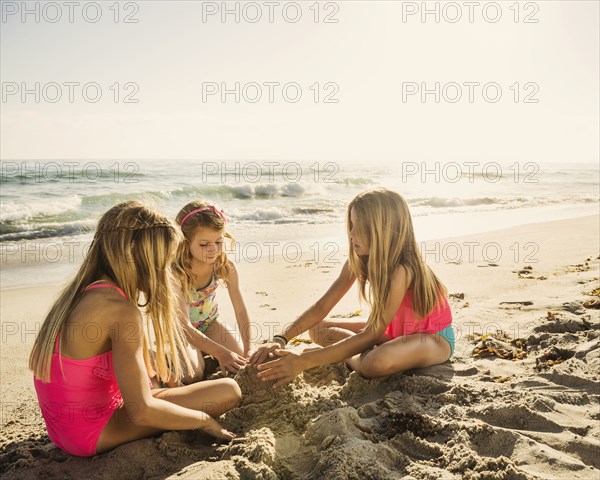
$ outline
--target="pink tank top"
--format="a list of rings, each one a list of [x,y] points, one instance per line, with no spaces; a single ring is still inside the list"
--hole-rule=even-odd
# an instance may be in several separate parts
[[[436,333],[450,326],[452,322],[452,313],[447,298],[444,297],[440,305],[433,310],[429,315],[419,322],[413,308],[413,298],[414,292],[412,288],[408,288],[400,306],[394,317],[384,332],[392,338],[409,335],[416,333]]]

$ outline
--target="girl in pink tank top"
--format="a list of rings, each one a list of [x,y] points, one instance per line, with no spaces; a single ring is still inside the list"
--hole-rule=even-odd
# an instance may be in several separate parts
[[[283,385],[305,369],[343,360],[353,369],[368,378],[385,376],[411,369],[439,364],[448,360],[454,351],[454,333],[452,327],[452,315],[445,286],[425,263],[417,246],[407,203],[398,193],[382,188],[361,193],[350,202],[347,212],[347,222],[349,246],[348,260],[336,280],[322,297],[269,343],[258,349],[250,360],[250,365],[258,365],[260,378],[279,381],[275,385]],[[360,297],[370,305],[371,311],[367,321],[353,320],[325,320],[326,316],[356,282]],[[290,338],[308,330],[313,341],[325,348],[311,348],[300,354],[281,350]],[[263,364],[271,353],[277,353],[281,358]]]

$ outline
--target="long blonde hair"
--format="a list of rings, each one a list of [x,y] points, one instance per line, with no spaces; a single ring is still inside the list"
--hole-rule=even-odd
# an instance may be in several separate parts
[[[349,242],[349,264],[351,272],[355,275],[358,281],[360,297],[371,306],[371,313],[367,325],[375,330],[386,326],[385,310],[390,294],[391,280],[399,266],[403,266],[412,274],[413,298],[413,308],[418,318],[422,320],[435,308],[447,293],[447,289],[424,261],[416,242],[410,213],[406,202],[400,194],[384,188],[379,188],[359,194],[351,201],[347,210],[347,227]],[[354,228],[358,239],[370,245],[368,256],[358,256],[354,250],[350,236],[351,222],[350,211],[354,210],[356,221]],[[366,287],[369,282],[368,294]]]
[[[181,236],[177,228],[168,218],[137,201],[127,201],[116,205],[106,212],[99,221],[93,240],[81,266],[75,277],[60,294],[48,313],[36,338],[29,360],[29,367],[37,378],[48,383],[51,379],[51,364],[55,340],[61,329],[81,299],[87,286],[104,274],[124,291],[128,300],[137,307],[145,307],[144,312],[148,320],[144,340],[144,361],[149,372],[156,371],[160,379],[166,380],[172,376],[171,372],[179,379],[183,372],[181,361],[182,357],[189,368],[189,361],[185,352],[184,336],[181,325],[177,318],[176,304],[170,271],[170,263]],[[153,366],[150,361],[149,354],[150,322],[153,329],[157,353]],[[147,302],[143,305],[137,304],[141,291]]]
[[[180,227],[183,234],[183,239],[178,246],[173,269],[180,281],[187,298],[191,300],[191,293],[194,288],[195,279],[192,269],[192,262],[193,258],[190,249],[190,245],[193,240],[198,228],[208,228],[219,231],[223,230],[223,235],[231,241],[230,249],[236,244],[233,236],[225,230],[226,221],[223,214],[213,205],[205,201],[197,200],[186,204],[176,216],[176,222]],[[215,262],[215,275],[226,287],[231,268],[224,248]],[[202,210],[192,214],[196,210]]]

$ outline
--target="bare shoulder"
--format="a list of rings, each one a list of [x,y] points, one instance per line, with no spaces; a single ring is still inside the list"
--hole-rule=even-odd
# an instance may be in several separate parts
[[[238,277],[238,271],[236,266],[234,262],[229,259],[227,261],[228,276],[229,276],[228,280],[235,279],[239,278]]]
[[[236,288],[239,284],[239,278],[238,271],[235,264],[229,258],[227,261],[227,276],[225,279],[226,283],[229,288]]]
[[[143,319],[140,311],[135,305],[128,301],[121,298],[109,298],[104,300],[101,312],[101,321],[107,329],[113,342],[121,340],[123,336],[121,333],[128,332],[129,337],[138,337],[138,335],[143,335]]]
[[[340,275],[341,276],[347,277],[351,277],[353,276],[352,272],[350,268],[350,264],[348,258],[344,263],[341,270]]]
[[[139,308],[128,301],[112,300],[114,301],[108,302],[105,312],[106,317],[112,317],[113,322],[119,322],[123,320],[128,321],[142,321],[142,316]]]
[[[126,301],[120,302],[114,301],[110,308],[105,311],[105,317],[108,322],[108,328],[110,329],[113,342],[118,342],[123,340],[122,332],[128,332],[129,338],[142,338],[144,331],[144,324],[140,310],[136,306],[131,303]]]
[[[131,338],[139,339],[143,332],[143,325],[140,311],[134,304],[118,296],[114,297],[107,292],[95,292],[95,295],[86,295],[79,303],[65,324],[62,338],[65,354],[77,358],[86,358],[92,355],[96,355],[110,349],[126,334]]]
[[[237,269],[235,264],[231,259],[227,259],[227,266],[231,273],[232,272],[236,272],[237,274]]]
[[[398,285],[407,288],[411,285],[414,275],[410,269],[403,265],[399,265],[394,273],[393,282]]]

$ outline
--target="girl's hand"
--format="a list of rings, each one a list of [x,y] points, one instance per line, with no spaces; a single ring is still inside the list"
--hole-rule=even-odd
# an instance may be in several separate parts
[[[282,348],[281,344],[277,342],[272,342],[261,345],[251,356],[248,364],[252,367],[256,367],[264,362],[268,359],[273,357],[275,351]]]
[[[205,422],[200,428],[203,431],[219,439],[223,440],[230,441],[235,438],[235,435],[224,428],[214,419],[207,415]]]
[[[225,349],[224,348],[223,352],[216,357],[222,370],[226,372],[229,371],[236,373],[240,368],[244,366],[248,363],[248,359],[239,355],[231,350]]]
[[[291,381],[307,367],[301,354],[285,350],[277,349],[274,353],[282,358],[262,364],[257,367],[261,372],[256,375],[263,380],[278,380],[274,385],[274,387],[284,386]]]

